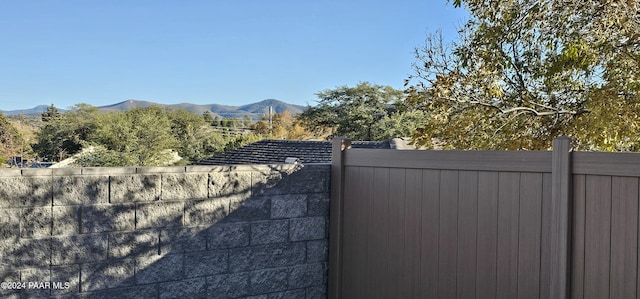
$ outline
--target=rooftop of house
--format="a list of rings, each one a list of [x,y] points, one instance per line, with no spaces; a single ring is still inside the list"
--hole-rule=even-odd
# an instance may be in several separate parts
[[[225,165],[248,164],[278,164],[285,163],[286,158],[296,158],[302,163],[331,163],[332,148],[331,141],[288,140],[274,140],[266,139],[229,151],[225,152],[203,160],[194,163],[194,165]],[[382,141],[351,141],[352,148],[387,149],[409,149],[406,145],[406,141],[398,138]]]

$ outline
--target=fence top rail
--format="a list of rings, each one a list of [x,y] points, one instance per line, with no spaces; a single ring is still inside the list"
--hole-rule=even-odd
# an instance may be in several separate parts
[[[604,152],[574,152],[572,155],[572,174],[600,175],[627,176],[633,176],[640,177],[640,154],[636,153]]]
[[[362,149],[348,149],[344,153],[344,166],[351,166],[401,168],[434,169],[461,170],[492,171],[530,172],[551,173],[552,152],[548,151],[472,151],[406,150]]]

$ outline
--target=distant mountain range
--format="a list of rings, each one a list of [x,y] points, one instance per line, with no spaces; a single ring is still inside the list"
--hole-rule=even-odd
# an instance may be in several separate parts
[[[258,102],[240,106],[231,106],[215,104],[207,104],[203,105],[186,103],[167,105],[147,101],[129,100],[114,104],[98,107],[100,112],[106,112],[125,111],[130,109],[155,105],[172,109],[183,109],[198,114],[202,114],[206,111],[210,111],[213,116],[227,117],[228,118],[234,117],[241,118],[248,114],[254,118],[267,114],[270,106],[272,107],[274,113],[281,113],[286,110],[294,114],[302,113],[307,107],[287,103],[273,99],[268,99]],[[47,105],[39,105],[30,109],[4,111],[0,110],[4,114],[10,116],[15,115],[38,116],[50,106]],[[58,108],[60,112],[66,112],[66,110]]]

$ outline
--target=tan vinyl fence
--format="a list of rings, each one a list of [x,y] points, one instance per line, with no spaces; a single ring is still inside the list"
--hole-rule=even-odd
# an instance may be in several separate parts
[[[570,138],[560,137],[554,141],[554,151],[409,151],[366,149],[350,149],[348,139],[335,139],[333,146],[331,210],[330,220],[329,298],[636,298],[638,290],[638,197],[640,166],[640,154],[571,152]]]

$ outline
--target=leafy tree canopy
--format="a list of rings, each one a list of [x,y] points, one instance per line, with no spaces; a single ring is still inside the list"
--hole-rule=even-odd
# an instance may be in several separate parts
[[[4,114],[0,113],[0,163],[2,164],[6,163],[11,156],[19,156],[22,151],[24,143],[21,135],[19,131],[12,125]]]
[[[419,145],[433,146],[432,141],[437,140],[452,148],[515,149],[548,149],[553,138],[562,134],[574,136],[582,149],[617,150],[640,150],[640,136],[637,132],[640,127],[640,8],[639,1],[621,0],[594,1],[524,0],[495,1],[453,0],[454,6],[467,8],[471,17],[460,30],[459,40],[446,46],[438,34],[428,35],[424,47],[416,50],[415,74],[407,80],[409,103],[430,114],[429,122],[420,128],[414,138]]]
[[[311,133],[306,130],[297,116],[292,114],[289,110],[285,110],[284,112],[273,114],[271,118],[271,126],[269,123],[269,116],[263,116],[262,119],[252,125],[251,127],[255,133],[275,139],[291,139],[295,140],[308,139],[313,137]]]
[[[53,105],[55,104],[51,104],[41,115],[41,118],[43,122],[48,122],[54,119],[58,119],[60,116],[61,115],[58,109]]]
[[[364,81],[355,87],[342,86],[331,90],[326,90],[318,93],[319,103],[314,107],[310,107],[299,116],[301,122],[318,137],[346,136],[355,140],[382,140],[392,137],[400,137],[409,135],[413,133],[412,127],[420,123],[422,112],[412,112],[416,118],[409,122],[405,118],[407,110],[403,102],[404,97],[403,92],[388,86],[373,85]]]
[[[124,156],[130,157],[128,162],[132,165],[139,165],[141,166],[152,165],[161,158],[158,155],[164,151],[177,147],[178,141],[172,134],[171,129],[171,121],[163,109],[157,106],[151,106],[149,107],[132,109],[124,112],[108,113],[101,115],[99,125],[94,137],[89,140],[93,143],[104,146],[107,150],[122,154]]]
[[[51,161],[58,161],[66,158],[76,153],[81,150],[85,141],[89,140],[96,131],[98,124],[98,108],[85,104],[80,104],[73,107],[71,111],[64,114],[59,114],[55,108],[50,108],[53,112],[46,117],[43,113],[43,122],[46,118],[45,124],[36,135],[36,143],[31,146],[39,157]]]
[[[185,110],[170,110],[155,106],[133,109],[121,112],[99,113],[97,108],[83,104],[74,107],[71,111],[48,118],[36,136],[37,141],[33,146],[34,151],[42,158],[53,161],[59,161],[77,153],[91,145],[95,150],[83,154],[76,162],[81,166],[139,166],[166,165],[170,163],[186,164],[190,162],[200,160],[231,147],[242,145],[246,142],[261,138],[257,136],[246,136],[242,138],[226,137],[215,131],[203,116],[194,114]],[[180,162],[175,162],[176,158],[182,158]]]

